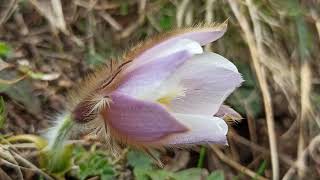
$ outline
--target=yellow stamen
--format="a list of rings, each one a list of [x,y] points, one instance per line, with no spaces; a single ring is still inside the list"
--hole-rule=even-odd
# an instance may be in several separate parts
[[[164,95],[157,99],[157,103],[158,102],[164,105],[168,105],[172,102],[171,101],[177,98],[185,95],[184,90],[183,88],[179,87],[175,88],[173,88],[168,91]]]

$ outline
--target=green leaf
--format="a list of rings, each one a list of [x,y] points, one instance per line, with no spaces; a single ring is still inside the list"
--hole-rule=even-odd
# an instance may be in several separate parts
[[[6,115],[5,103],[2,96],[0,96],[0,129],[3,128],[4,125],[6,120],[6,117],[7,113]]]
[[[40,163],[41,167],[52,173],[57,175],[57,176],[61,175],[61,176],[71,168],[72,164],[72,159],[73,145],[67,145],[61,148],[55,149],[48,151],[42,153],[41,156]]]
[[[188,169],[185,169],[187,170],[180,171],[174,174],[174,179],[179,180],[191,179],[194,180],[199,180],[203,179],[203,173],[204,169],[198,168],[192,168]]]
[[[153,162],[151,158],[144,153],[140,151],[132,150],[128,152],[127,156],[128,164],[135,168],[141,168],[148,169],[152,169],[152,166]]]
[[[128,15],[128,12],[129,6],[128,2],[122,2],[120,5],[120,14],[123,16]]]
[[[8,44],[4,42],[0,42],[0,57],[7,57],[11,52],[11,48]]]
[[[154,171],[150,171],[148,172],[148,176],[153,180],[164,180],[173,179],[173,175],[174,177],[173,173],[165,170],[156,170]]]
[[[206,147],[202,146],[200,150],[199,158],[198,161],[197,166],[198,168],[202,168],[203,166],[204,161],[206,153]]]
[[[171,6],[173,5],[169,3],[169,4],[164,5],[160,10],[159,14],[157,15],[159,18],[159,24],[162,30],[168,30],[172,28],[175,22],[175,6]]]
[[[257,171],[257,175],[261,175],[261,177],[264,173],[264,172],[266,169],[267,164],[266,160],[263,160],[263,161],[260,165]],[[257,179],[257,177],[253,178],[256,179]]]
[[[151,170],[150,169],[146,169],[138,167],[137,167],[133,169],[134,176],[136,180],[148,180],[150,179],[148,175],[148,174]]]
[[[173,21],[174,21],[172,16],[171,16],[164,15],[160,17],[159,24],[162,29],[163,30],[167,30],[171,29],[173,25]]]
[[[87,179],[89,177],[96,176],[100,176],[100,179],[105,180],[115,179],[115,173],[113,169],[109,163],[105,156],[102,155],[97,152],[92,152],[94,153],[91,153],[79,163],[79,171],[78,175],[81,180]]]
[[[312,39],[310,35],[312,34],[308,29],[308,27],[304,19],[303,20],[303,16],[298,16],[294,19],[296,20],[296,25],[298,36],[299,47],[299,51],[301,59],[302,62],[310,57],[310,51],[312,48]]]
[[[296,16],[302,14],[302,12],[301,5],[300,5],[298,0],[283,0],[279,1],[274,1],[275,5],[276,3],[280,9],[285,11],[285,13],[286,11],[288,16]]]
[[[86,56],[86,61],[88,65],[95,66],[100,65],[105,62],[105,58],[101,55],[97,53],[89,52]]]
[[[224,172],[220,170],[215,170],[217,171],[213,171],[207,178],[207,180],[224,180],[225,179],[224,174]]]
[[[26,79],[25,80],[21,80],[22,78],[23,77],[19,76],[17,72],[13,71],[9,71],[5,70],[0,72],[1,79],[15,79],[13,84],[13,82],[8,85],[9,84],[1,84],[0,82],[0,92],[4,92],[6,94],[11,98],[17,101],[22,103],[25,107],[26,110],[33,114],[39,114],[41,110],[39,98],[33,94],[33,91],[32,86],[30,81]]]

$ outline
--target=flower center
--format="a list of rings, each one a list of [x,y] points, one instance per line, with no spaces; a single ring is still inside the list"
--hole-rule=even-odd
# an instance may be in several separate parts
[[[161,104],[165,105],[169,105],[173,100],[178,98],[181,97],[185,96],[185,90],[181,87],[175,87],[177,88],[172,88],[167,90],[166,93],[161,96],[157,99],[157,103],[158,102]]]

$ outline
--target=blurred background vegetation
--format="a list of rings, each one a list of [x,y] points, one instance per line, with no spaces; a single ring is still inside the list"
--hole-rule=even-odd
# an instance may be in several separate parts
[[[320,175],[320,52],[320,2],[316,0],[222,0],[81,0],[0,0],[0,145],[0,179],[145,179],[159,180],[170,179],[205,179],[212,180],[235,179],[317,179]],[[245,80],[242,86],[226,102],[244,116],[243,121],[231,127],[228,134],[229,146],[194,147],[188,150],[170,150],[159,152],[158,156],[164,164],[163,168],[158,167],[149,157],[140,152],[124,148],[118,157],[111,156],[107,147],[93,139],[87,138],[71,141],[62,153],[64,158],[57,163],[41,150],[47,145],[41,134],[52,122],[53,116],[63,110],[68,90],[72,89],[84,77],[98,67],[117,58],[132,45],[153,35],[174,28],[188,26],[200,23],[222,22],[228,19],[228,30],[224,37],[205,48],[225,56],[237,65]]]

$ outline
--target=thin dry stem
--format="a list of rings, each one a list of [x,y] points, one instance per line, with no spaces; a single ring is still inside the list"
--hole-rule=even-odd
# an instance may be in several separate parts
[[[233,168],[242,173],[252,178],[259,180],[266,180],[268,179],[264,177],[257,174],[251,170],[243,166],[235,161],[231,160],[230,158],[225,155],[224,154],[217,146],[213,145],[211,147],[214,152],[218,157],[219,159]]]
[[[206,3],[206,11],[205,18],[205,22],[208,23],[208,24],[213,22],[213,5],[215,1],[216,3],[216,0],[207,0]],[[205,47],[205,50],[210,51],[211,49],[211,44],[207,44]]]
[[[293,179],[294,176],[295,178],[295,174],[297,170],[298,169],[294,166],[296,165],[300,166],[298,167],[304,166],[304,170],[305,169],[309,166],[307,165],[308,161],[308,156],[311,155],[312,157],[312,153],[317,150],[315,149],[318,148],[319,148],[320,140],[320,135],[314,137],[306,149],[305,148],[302,154],[292,166],[285,174],[282,180],[289,180]]]
[[[263,98],[266,116],[267,126],[269,138],[269,142],[271,151],[271,157],[273,177],[274,180],[279,180],[279,167],[278,156],[275,131],[274,124],[273,112],[272,108],[270,92],[268,90],[268,86],[265,72],[264,67],[260,64],[260,60],[261,54],[259,54],[260,49],[258,47],[247,19],[244,15],[239,12],[239,6],[238,1],[228,0],[232,10],[236,17],[243,31],[250,50],[252,63],[259,83],[261,90]],[[259,31],[261,31],[259,23],[257,23],[257,17],[255,8],[252,2],[249,0],[247,2],[251,17],[253,21],[256,38],[259,38]]]
[[[177,24],[178,27],[182,27],[184,20],[183,22],[184,16],[184,15],[186,12],[188,5],[190,2],[190,0],[183,0],[179,5],[177,8],[176,18]]]
[[[301,104],[299,130],[298,152],[298,159],[301,159],[303,156],[303,152],[306,145],[307,138],[307,133],[308,115],[310,111],[311,107],[309,98],[311,90],[311,71],[309,65],[307,61],[303,63],[300,71],[300,75],[301,79],[300,86],[301,95],[300,100]],[[301,179],[305,176],[305,172],[306,170],[301,168],[298,172],[299,178]]]
[[[104,11],[102,11],[98,12],[99,15],[110,24],[112,28],[113,28],[117,31],[120,31],[124,28],[120,25],[122,24],[120,24],[108,13]]]

